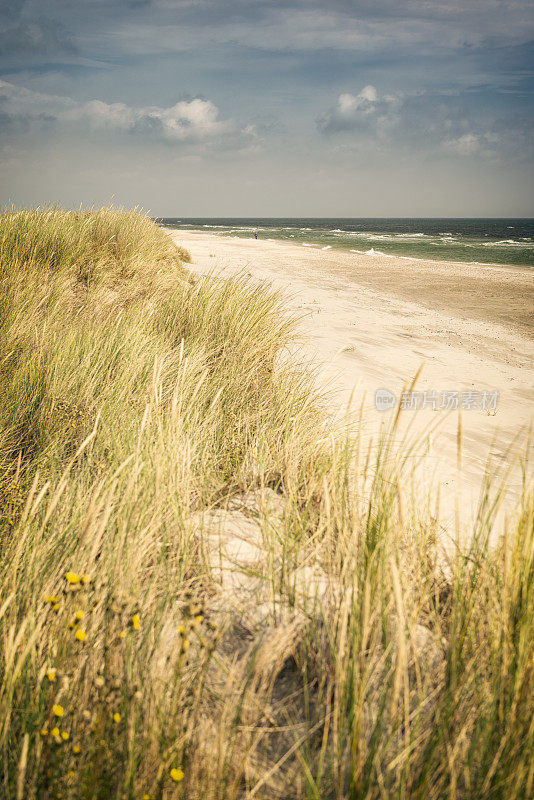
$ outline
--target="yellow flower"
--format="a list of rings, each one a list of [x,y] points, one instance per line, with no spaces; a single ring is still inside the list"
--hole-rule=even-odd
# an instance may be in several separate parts
[[[135,630],[139,629],[140,625],[140,617],[138,614],[134,614],[132,618],[132,626]]]
[[[60,733],[58,727],[54,727],[50,732],[53,737],[55,738],[59,738]]]
[[[194,628],[198,628],[202,622],[203,620],[203,616],[201,615],[197,615],[193,623]]]
[[[126,638],[127,634],[127,631],[123,630],[124,631],[119,632],[118,636],[122,639]]]
[[[81,576],[73,572],[67,572],[65,576],[65,578],[69,584],[78,584],[82,580]]]
[[[67,741],[69,738],[69,733],[65,731],[62,731],[61,734],[61,738],[65,741]]]
[[[72,749],[73,753],[76,755],[80,754],[81,751],[81,747],[78,745],[74,745]]]
[[[121,719],[121,715],[117,712],[113,715],[113,719],[115,723],[120,723]]]
[[[59,717],[63,717],[64,713],[64,709],[61,705],[57,704],[55,704],[52,709],[55,716]]]
[[[84,615],[84,613],[82,610],[78,610],[75,615],[75,619],[79,621],[79,620],[83,619]]]
[[[86,639],[86,634],[84,630],[78,629],[75,634],[75,638],[79,641],[84,642]]]
[[[184,625],[180,625],[179,627],[178,625],[177,631],[180,635],[184,635],[186,630]]]
[[[49,681],[51,682],[55,682],[56,680],[56,668],[52,668],[48,670],[46,674]]]
[[[174,782],[178,783],[182,781],[185,776],[183,771],[179,768],[174,768],[170,770],[170,776]]]
[[[182,642],[182,649],[184,652],[188,650],[190,645],[190,643],[188,639],[184,639]]]
[[[142,797],[142,800],[154,800],[154,795],[148,793],[144,793]]]
[[[76,774],[76,773],[74,770],[70,770],[68,773],[68,777],[71,779],[75,778]]]
[[[47,728],[45,727],[43,728],[42,728],[40,732],[42,736],[47,736],[49,732]]]
[[[57,613],[60,609],[60,607],[59,603],[57,603],[52,606],[53,610],[53,611]]]

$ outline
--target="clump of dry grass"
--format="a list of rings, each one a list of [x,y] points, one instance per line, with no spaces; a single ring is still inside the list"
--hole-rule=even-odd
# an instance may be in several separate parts
[[[191,281],[182,263],[188,259],[148,218],[107,210],[78,213],[57,211],[7,212],[0,217],[0,501],[0,743],[5,797],[126,798],[412,798],[528,797],[533,788],[534,578],[534,507],[529,494],[505,540],[488,549],[492,515],[487,498],[481,506],[479,525],[466,552],[456,552],[446,568],[432,522],[400,510],[402,476],[389,456],[366,468],[357,466],[357,436],[333,438],[309,374],[285,355],[294,330],[279,296],[241,281]],[[198,514],[274,488],[281,513],[257,512],[248,501],[232,520],[248,519],[263,555],[230,593],[218,584]]]

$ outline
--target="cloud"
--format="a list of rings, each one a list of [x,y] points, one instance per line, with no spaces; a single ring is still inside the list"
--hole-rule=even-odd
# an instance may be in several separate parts
[[[204,46],[231,46],[266,51],[308,51],[322,49],[357,52],[391,53],[415,48],[427,54],[480,47],[487,43],[520,45],[530,40],[534,34],[528,0],[440,0],[436,3],[390,0],[330,0],[326,9],[323,0],[172,0],[155,0],[137,5],[128,11],[126,0],[116,0],[110,4],[106,19],[110,36],[126,50],[140,54],[179,52]]]
[[[463,97],[422,91],[411,93],[381,94],[375,86],[367,85],[357,93],[343,93],[338,96],[336,105],[315,121],[319,132],[345,153],[349,149],[390,151],[399,154],[416,153],[425,158],[432,154],[438,158],[451,157],[465,157],[494,160],[503,156],[512,161],[528,160],[532,153],[532,143],[528,143],[529,120],[523,116],[492,119],[486,108],[479,109],[472,103],[468,94]]]
[[[472,133],[468,133],[456,139],[447,140],[443,143],[445,148],[460,155],[467,156],[480,152],[482,145],[480,137]]]
[[[57,55],[61,53],[71,54],[77,52],[73,33],[65,27],[62,21],[50,16],[45,13],[46,1],[31,13],[26,13],[27,2],[23,0],[0,0],[0,49],[3,59],[19,55],[29,57]]]
[[[4,120],[4,126],[27,128],[29,124],[37,127],[54,123],[65,126],[71,125],[84,130],[111,132],[118,134],[134,134],[150,139],[183,144],[219,143],[225,146],[258,147],[259,136],[254,125],[239,126],[233,119],[221,119],[218,108],[213,102],[199,98],[180,101],[169,107],[148,106],[144,107],[130,106],[124,103],[108,103],[98,100],[78,102],[67,97],[48,95],[26,89],[4,81],[0,81],[0,121]]]
[[[388,95],[380,96],[376,88],[371,85],[366,85],[358,94],[344,93],[339,95],[336,106],[317,120],[317,126],[322,133],[327,135],[351,131],[360,133],[377,135],[382,138],[397,122],[397,110],[402,101],[401,95]]]

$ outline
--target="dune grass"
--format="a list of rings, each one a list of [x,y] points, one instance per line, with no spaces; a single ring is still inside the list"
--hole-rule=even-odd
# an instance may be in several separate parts
[[[534,790],[534,502],[529,491],[503,539],[489,549],[493,510],[491,494],[484,494],[471,543],[445,560],[433,519],[405,506],[402,471],[386,437],[373,461],[359,453],[358,430],[335,436],[310,373],[288,354],[296,329],[277,294],[241,280],[193,279],[186,270],[187,254],[145,216],[106,209],[80,213],[46,210],[4,212],[0,219],[0,794],[7,798],[173,798],[204,799],[525,798]],[[260,624],[254,607],[236,612],[217,584],[198,524],[199,514],[269,489],[282,505],[282,515],[259,514],[264,559],[252,578],[265,588],[269,609]]]

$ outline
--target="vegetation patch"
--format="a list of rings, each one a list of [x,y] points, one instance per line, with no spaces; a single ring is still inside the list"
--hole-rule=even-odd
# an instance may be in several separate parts
[[[278,294],[245,280],[194,279],[187,271],[189,256],[146,216],[105,209],[78,213],[47,209],[4,212],[0,217],[0,717],[1,793],[8,798],[185,798],[189,800],[417,798],[525,798],[533,794],[534,765],[534,502],[527,490],[505,539],[489,547],[497,496],[485,490],[470,545],[445,552],[432,519],[407,506],[402,452],[395,450],[395,428],[378,444],[373,458],[359,458],[358,430],[334,431],[309,371],[289,353],[297,329]]]

